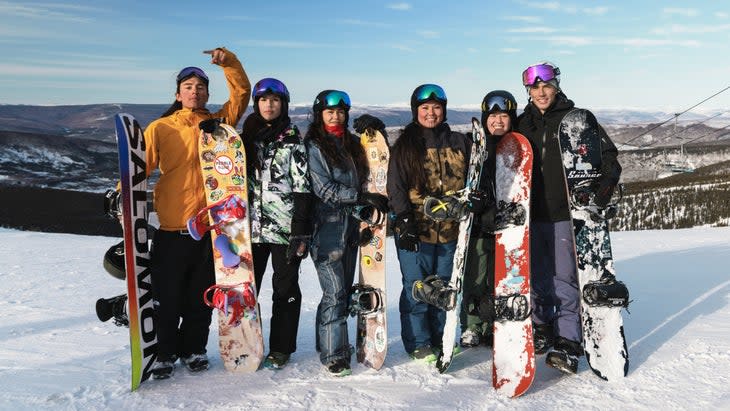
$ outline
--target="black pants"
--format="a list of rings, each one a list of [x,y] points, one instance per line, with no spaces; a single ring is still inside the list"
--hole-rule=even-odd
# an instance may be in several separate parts
[[[203,292],[215,282],[215,276],[210,233],[206,234],[200,241],[196,241],[191,237],[175,231],[166,231],[158,230],[154,236],[151,263],[153,293],[155,297],[155,324],[158,342],[158,360],[169,360],[172,355],[187,356],[206,352],[212,309],[203,302]]]
[[[273,270],[272,281],[273,295],[272,314],[270,328],[269,348],[271,352],[278,352],[288,354],[295,352],[301,306],[301,291],[298,283],[300,259],[292,264],[287,263],[286,255],[287,245],[266,243],[258,243],[252,245],[252,251],[256,284],[258,296],[270,254]]]

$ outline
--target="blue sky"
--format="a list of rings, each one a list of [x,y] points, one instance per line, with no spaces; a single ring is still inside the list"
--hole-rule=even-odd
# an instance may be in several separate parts
[[[450,106],[476,107],[489,89],[506,89],[515,94],[521,107],[527,102],[520,76],[524,67],[541,60],[553,61],[562,69],[562,90],[580,106],[591,108],[633,108],[681,111],[730,85],[730,11],[724,1],[528,1],[518,0],[430,1],[224,1],[194,2],[77,0],[73,2],[0,1],[0,104],[170,103],[173,99],[175,74],[184,66],[199,65],[211,75],[211,103],[221,103],[228,97],[220,69],[211,65],[202,50],[224,45],[239,56],[252,82],[264,77],[277,77],[286,83],[292,94],[292,103],[310,103],[321,89],[335,88],[347,91],[355,104],[407,105],[412,90],[420,83],[439,83],[447,92]],[[730,109],[730,89],[700,107]]]

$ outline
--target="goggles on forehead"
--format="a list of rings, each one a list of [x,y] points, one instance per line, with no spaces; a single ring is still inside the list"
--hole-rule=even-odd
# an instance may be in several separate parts
[[[177,83],[179,83],[188,78],[192,76],[200,77],[206,84],[210,81],[207,76],[203,70],[197,67],[191,66],[183,69],[178,74],[176,79]]]
[[[500,111],[507,112],[512,110],[516,110],[516,106],[513,101],[509,99],[502,96],[493,96],[488,100],[482,103],[481,111],[485,113],[493,111]]]
[[[440,86],[433,84],[426,84],[419,87],[415,94],[416,102],[420,104],[430,100],[435,100],[444,103],[447,101],[446,93]]]
[[[289,94],[288,90],[284,84],[280,81],[276,79],[272,78],[265,78],[255,83],[253,90],[253,98],[255,99],[260,97],[267,93],[271,93],[279,95],[283,97],[289,102]]]
[[[342,91],[337,90],[333,90],[326,94],[323,98],[322,104],[323,108],[342,107],[348,110],[351,106],[351,102],[348,94]]]
[[[522,74],[523,86],[533,86],[539,81],[547,82],[556,78],[560,73],[559,68],[548,64],[541,64],[537,65],[531,66],[524,70]]]

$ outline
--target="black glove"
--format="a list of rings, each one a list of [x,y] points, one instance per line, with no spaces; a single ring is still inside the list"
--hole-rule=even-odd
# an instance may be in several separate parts
[[[418,225],[412,213],[405,213],[397,216],[396,227],[396,231],[398,234],[398,248],[408,251],[417,252],[419,249],[420,240],[418,230]]]
[[[289,240],[289,244],[287,248],[286,255],[287,261],[289,264],[293,264],[305,257],[307,252],[310,240],[310,236],[291,236]]]
[[[487,209],[494,205],[494,199],[489,190],[485,191],[477,190],[472,190],[468,196],[468,207],[472,213],[477,214],[481,214]]]
[[[356,132],[362,134],[365,130],[369,128],[375,130],[384,131],[385,125],[380,119],[374,116],[366,114],[363,114],[354,120],[353,125]]]
[[[114,219],[118,219],[118,217],[121,213],[120,192],[115,190],[110,189],[105,192],[104,203],[104,214]]]
[[[363,192],[358,195],[358,204],[365,205],[369,205],[380,211],[382,213],[388,213],[388,198],[380,193]]]
[[[206,133],[213,133],[220,123],[221,123],[222,119],[218,118],[212,118],[210,119],[204,120],[199,123],[199,128],[202,130]]]
[[[607,180],[605,180],[595,184],[594,204],[601,208],[605,208],[609,203],[613,194],[616,185]]]

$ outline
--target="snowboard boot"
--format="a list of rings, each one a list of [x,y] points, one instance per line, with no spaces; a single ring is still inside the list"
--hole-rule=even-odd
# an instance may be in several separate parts
[[[325,366],[330,374],[337,377],[341,377],[351,375],[350,360],[342,358],[332,361]]]
[[[415,349],[409,354],[410,358],[419,362],[433,363],[437,360],[437,356],[434,352],[433,348],[429,345],[425,345],[427,346],[422,346]]]
[[[153,365],[150,370],[152,374],[153,379],[161,380],[170,378],[174,373],[174,362],[170,360],[161,360],[158,358]]]
[[[474,347],[478,346],[481,342],[481,338],[480,333],[476,330],[472,328],[468,328],[467,330],[463,332],[460,338],[460,343],[461,347],[468,348]]]
[[[110,247],[106,252],[103,259],[103,267],[108,273],[114,277],[122,280],[126,279],[125,265],[124,240]]]
[[[627,308],[629,304],[629,291],[623,282],[616,280],[614,275],[604,275],[599,281],[592,281],[585,285],[582,293],[584,301],[590,306],[605,307]]]
[[[415,281],[412,288],[412,297],[416,300],[430,304],[447,311],[453,310],[456,304],[457,290],[448,287],[441,278],[436,275],[431,275],[422,280]]]
[[[126,308],[127,302],[127,294],[123,294],[118,296],[107,299],[102,298],[96,301],[96,310],[97,316],[100,321],[105,322],[112,318],[114,319],[114,325],[122,327],[129,327],[129,321]]]
[[[270,352],[265,359],[263,365],[266,369],[279,370],[284,368],[288,362],[291,354],[286,354],[279,352]]]
[[[546,355],[546,364],[551,367],[555,368],[564,373],[569,374],[576,374],[578,365],[579,359],[583,354],[581,343],[569,340],[563,337],[558,337],[552,350]]]
[[[554,332],[552,324],[537,324],[533,323],[533,332],[534,350],[536,355],[545,354],[553,345],[555,341]]]
[[[209,368],[209,362],[208,358],[206,354],[202,353],[203,354],[191,354],[190,356],[182,358],[182,361],[190,372],[198,372],[206,370]]]

